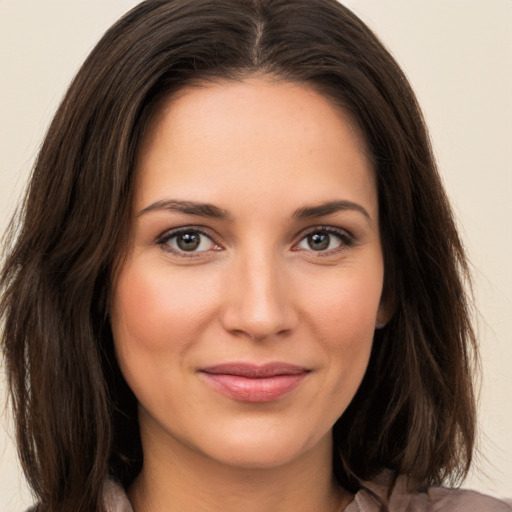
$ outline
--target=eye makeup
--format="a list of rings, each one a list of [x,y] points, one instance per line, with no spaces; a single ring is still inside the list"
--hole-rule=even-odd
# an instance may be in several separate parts
[[[185,226],[167,231],[162,235],[158,237],[155,243],[164,250],[180,257],[201,257],[206,253],[212,251],[220,251],[224,249],[216,243],[211,234],[203,228],[196,226]]]
[[[353,235],[346,230],[330,226],[316,226],[308,229],[299,242],[291,249],[295,251],[311,251],[315,253],[319,256],[326,256],[338,253],[342,251],[346,250],[355,245],[355,239]]]
[[[168,230],[156,239],[155,244],[159,246],[165,251],[178,257],[189,258],[196,258],[203,257],[208,253],[221,251],[225,249],[217,240],[211,231],[199,226],[190,225]],[[299,241],[291,246],[291,252],[307,252],[316,257],[326,257],[335,255],[347,250],[356,245],[356,239],[353,234],[345,229],[327,225],[322,225],[311,227],[299,234]]]

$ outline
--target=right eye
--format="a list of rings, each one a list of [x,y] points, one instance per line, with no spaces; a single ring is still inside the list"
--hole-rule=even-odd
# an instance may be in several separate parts
[[[181,229],[183,230],[172,231],[167,233],[159,239],[157,243],[167,249],[175,253],[183,255],[202,252],[213,250],[219,250],[220,248],[208,235],[196,229]]]

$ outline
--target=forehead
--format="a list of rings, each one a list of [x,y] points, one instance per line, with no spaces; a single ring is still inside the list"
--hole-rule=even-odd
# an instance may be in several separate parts
[[[261,201],[263,192],[268,200],[290,198],[308,195],[308,201],[324,201],[333,192],[368,196],[364,200],[375,200],[375,178],[364,140],[357,126],[346,113],[308,85],[260,78],[253,78],[240,81],[223,81],[184,89],[164,103],[153,120],[140,149],[137,168],[136,205],[143,208],[145,202],[161,198],[165,193],[184,199],[213,202],[226,198],[226,191],[234,190],[249,203],[254,200]]]

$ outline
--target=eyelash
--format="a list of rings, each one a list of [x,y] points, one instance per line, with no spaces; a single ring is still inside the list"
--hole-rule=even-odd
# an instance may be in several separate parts
[[[315,253],[316,257],[326,257],[346,250],[354,246],[356,242],[355,238],[352,234],[345,230],[331,226],[314,226],[303,232],[301,237],[297,243],[295,243],[292,250],[297,251],[308,250],[297,248],[298,245],[309,236],[314,234],[321,233],[329,235],[333,235],[340,240],[340,246],[333,249],[316,251],[310,248],[309,252]],[[196,251],[187,251],[173,248],[168,245],[169,241],[183,234],[192,233],[196,233],[209,239],[214,246],[213,251],[217,251],[222,250],[221,246],[217,243],[212,235],[200,227],[192,226],[186,226],[186,227],[174,229],[166,232],[157,238],[156,244],[162,247],[162,249],[182,257],[189,258],[199,257],[210,250]]]
[[[303,233],[298,243],[293,247],[295,247],[309,236],[314,234],[321,233],[329,235],[333,235],[340,240],[340,244],[338,247],[328,250],[315,251],[312,249],[308,249],[318,257],[327,257],[347,250],[355,245],[356,241],[355,237],[350,233],[344,229],[336,228],[332,226],[314,226]],[[299,251],[302,249],[293,249]]]
[[[208,251],[186,251],[173,248],[168,245],[169,241],[183,234],[192,233],[196,233],[209,239],[215,247],[215,251],[220,250],[220,245],[216,243],[216,242],[210,233],[208,233],[202,228],[194,226],[186,226],[186,227],[174,229],[166,232],[156,240],[156,244],[162,247],[162,249],[182,257],[191,258],[197,257]]]

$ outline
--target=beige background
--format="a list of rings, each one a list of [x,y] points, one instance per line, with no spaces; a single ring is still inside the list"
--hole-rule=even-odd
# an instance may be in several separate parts
[[[345,4],[362,17],[380,36],[403,66],[417,92],[431,130],[434,145],[449,194],[452,198],[475,272],[477,301],[480,310],[479,327],[484,371],[480,410],[481,432],[481,454],[466,485],[501,495],[512,496],[512,336],[509,324],[512,316],[512,0],[346,0]],[[0,227],[2,231],[19,197],[45,129],[60,98],[78,66],[107,27],[124,12],[138,2],[132,0],[0,0]],[[0,510],[21,510],[30,503],[30,497],[17,468],[7,415],[3,413],[0,429]],[[1,406],[5,394],[0,377]]]

